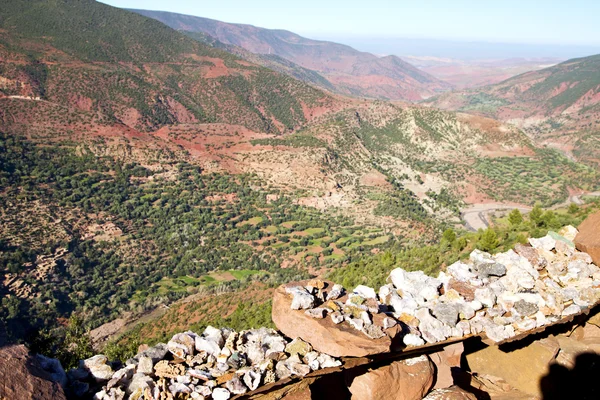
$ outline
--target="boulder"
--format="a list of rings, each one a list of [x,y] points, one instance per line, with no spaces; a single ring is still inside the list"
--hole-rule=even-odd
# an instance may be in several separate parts
[[[559,335],[555,338],[559,342],[560,350],[556,360],[557,363],[566,367],[571,368],[575,367],[577,357],[582,354],[588,353],[595,354],[600,356],[600,338],[596,337],[586,338],[588,339],[583,338],[577,341],[573,336],[569,337]]]
[[[596,212],[585,219],[578,228],[579,232],[575,238],[575,244],[577,249],[590,255],[593,261],[596,265],[600,266],[600,212]]]
[[[52,376],[56,376],[56,370],[46,371],[40,362],[40,358],[32,356],[24,345],[16,345],[0,349],[0,399],[21,400],[61,400],[66,399],[63,389],[59,383],[53,380]]]
[[[353,400],[421,400],[431,388],[433,384],[434,374],[434,367],[427,356],[420,356],[411,359],[396,361],[384,366],[373,369],[356,371],[356,370],[348,371],[349,391],[351,392]],[[363,373],[356,376],[359,372]]]
[[[452,374],[452,368],[460,368],[461,358],[464,351],[464,346],[462,342],[458,342],[447,346],[442,350],[438,352],[430,354],[429,356],[431,360],[435,365],[436,369],[434,390],[435,389],[447,388],[455,384]]]
[[[477,400],[477,397],[473,394],[466,391],[457,386],[452,386],[452,387],[440,389],[436,389],[429,393],[423,400]]]
[[[386,336],[378,339],[371,339],[366,334],[355,329],[350,324],[345,322],[337,324],[330,318],[316,319],[307,315],[301,310],[291,310],[292,296],[286,289],[305,285],[304,281],[281,286],[276,290],[273,298],[272,315],[273,321],[279,330],[288,337],[301,339],[311,344],[315,350],[337,357],[348,356],[361,357],[390,351],[393,339],[402,331],[399,325],[385,330]],[[332,282],[325,282],[326,290],[333,287]],[[342,297],[340,301],[345,302],[346,298]]]
[[[470,376],[469,383],[470,387],[482,395],[479,397],[482,398],[497,400],[539,400],[539,397],[524,393],[510,386],[507,382],[500,378],[488,375],[483,375],[479,374],[476,376]]]
[[[502,378],[512,387],[522,392],[535,396],[541,396],[539,382],[548,372],[548,364],[554,360],[559,350],[558,342],[550,337],[533,342],[525,347],[506,352],[495,346],[490,346],[465,356],[470,370],[478,373]]]

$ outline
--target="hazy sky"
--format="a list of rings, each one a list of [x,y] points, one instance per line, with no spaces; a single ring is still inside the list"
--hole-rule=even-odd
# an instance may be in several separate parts
[[[253,24],[260,27],[285,29],[314,38],[329,37],[348,37],[427,38],[546,44],[600,44],[600,0],[367,0],[301,0],[297,1],[279,0],[103,0],[103,2],[119,7],[169,11],[211,18],[228,22]]]

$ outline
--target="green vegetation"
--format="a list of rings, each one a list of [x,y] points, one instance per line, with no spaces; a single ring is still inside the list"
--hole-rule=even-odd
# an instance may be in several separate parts
[[[446,230],[438,244],[422,246],[407,245],[401,242],[397,242],[384,252],[354,261],[343,268],[336,269],[329,273],[328,278],[349,288],[362,284],[374,287],[383,285],[390,271],[399,267],[409,271],[421,270],[428,274],[433,275],[437,274],[440,268],[451,264],[461,259],[468,258],[469,254],[476,248],[493,253],[510,249],[517,243],[524,243],[527,237],[542,237],[550,230],[556,231],[566,225],[578,226],[589,213],[600,209],[600,201],[589,207],[568,212],[543,211],[540,207],[531,215],[527,215],[519,224],[506,224],[498,223],[494,227],[474,233],[463,233],[457,236],[453,230]]]
[[[519,202],[525,204],[534,204],[537,200],[544,206],[549,206],[563,202],[567,199],[568,194],[567,187],[582,187],[593,190],[599,185],[600,175],[592,169],[583,165],[572,162],[555,150],[547,149],[536,150],[536,157],[513,157],[479,158],[474,169],[490,180],[490,184],[486,191],[493,198],[498,200]]]
[[[258,139],[250,141],[254,145],[282,146],[295,147],[293,148],[304,147],[324,148],[328,145],[321,140],[311,136],[302,135],[298,134],[293,134],[280,139]]]
[[[160,171],[152,171],[134,163],[124,164],[110,157],[97,157],[83,146],[76,152],[67,146],[37,146],[18,137],[0,134],[0,184],[4,189],[0,197],[0,204],[7,214],[1,228],[0,254],[1,272],[14,274],[31,289],[32,297],[3,299],[8,333],[15,337],[24,337],[23,332],[38,326],[56,327],[56,319],[76,313],[83,316],[86,327],[94,327],[120,316],[125,311],[140,312],[216,286],[235,288],[256,277],[278,283],[304,275],[296,268],[280,269],[283,260],[292,261],[292,266],[317,267],[338,265],[368,247],[383,245],[388,239],[379,228],[367,231],[355,226],[348,218],[327,216],[314,209],[294,205],[290,198],[280,195],[277,201],[266,202],[268,191],[253,175],[204,174],[198,167],[184,163],[163,166],[174,173],[175,179],[164,179]],[[52,256],[60,247],[68,250],[45,279],[34,278],[36,256]],[[120,231],[114,236],[100,235],[86,228],[93,224],[106,224],[110,222]],[[49,208],[52,214],[48,217],[41,211],[27,208],[35,204]]]

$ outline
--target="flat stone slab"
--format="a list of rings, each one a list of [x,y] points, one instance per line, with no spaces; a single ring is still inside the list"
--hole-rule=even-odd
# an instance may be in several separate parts
[[[279,331],[291,338],[299,337],[308,342],[318,351],[337,357],[361,357],[393,351],[402,347],[401,341],[393,340],[402,332],[399,325],[385,330],[386,336],[379,339],[372,339],[346,323],[335,324],[329,317],[319,319],[308,316],[303,310],[291,310],[292,296],[286,292],[286,288],[302,285],[306,285],[309,281],[303,281],[280,286],[274,293],[272,308],[272,318]],[[325,281],[326,286],[324,291],[331,290],[333,283]],[[347,299],[343,297],[339,299],[343,302]]]

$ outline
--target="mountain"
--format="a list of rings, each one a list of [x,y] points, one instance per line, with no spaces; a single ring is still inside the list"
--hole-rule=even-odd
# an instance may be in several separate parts
[[[451,110],[457,110],[481,114],[516,124],[526,130],[531,137],[553,147],[559,148],[570,156],[600,168],[600,132],[598,123],[600,119],[600,55],[574,59],[541,70],[525,73],[497,84],[475,89],[443,94],[426,102],[429,106]]]
[[[418,244],[432,244],[447,228],[459,226],[464,203],[491,202],[556,205],[568,200],[569,189],[598,190],[599,173],[552,150],[541,148],[514,126],[485,117],[406,104],[334,96],[298,80],[240,58],[209,38],[192,38],[144,16],[89,0],[8,1],[3,1],[0,22],[0,322],[0,340],[21,341],[32,333],[37,344],[62,349],[66,367],[75,366],[78,358],[65,356],[78,347],[60,340],[81,336],[80,318],[87,327],[117,332],[124,323],[147,313],[159,312],[176,300],[230,292],[260,282],[270,286],[325,273],[378,252],[387,260],[387,250]],[[428,249],[414,253],[418,266],[434,265]],[[461,252],[467,244],[457,241],[444,250]],[[282,69],[286,62],[275,60]]]
[[[312,40],[284,30],[271,30],[248,25],[227,23],[200,17],[164,12],[144,10],[131,10],[137,13],[156,19],[175,29],[182,31],[200,32],[211,36],[224,43],[241,47],[253,53],[264,55],[274,54],[320,74],[335,86],[337,92],[343,94],[382,99],[403,100],[419,100],[450,89],[450,85],[417,68],[395,56],[378,57],[372,54],[358,51],[348,46],[331,42]]]
[[[0,53],[3,61],[0,93],[6,96],[33,96],[49,102],[97,114],[102,119],[142,130],[155,130],[165,125],[181,122],[222,122],[238,124],[258,131],[279,132],[292,130],[306,122],[315,109],[325,108],[334,103],[330,96],[287,76],[247,62],[231,54],[192,39],[154,20],[90,0],[76,1],[68,0],[36,1],[26,2],[9,0],[3,2],[3,11],[0,17]]]

